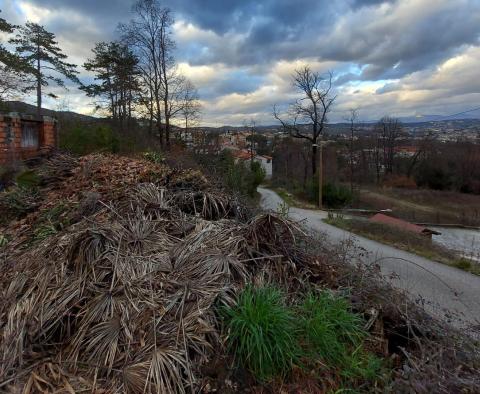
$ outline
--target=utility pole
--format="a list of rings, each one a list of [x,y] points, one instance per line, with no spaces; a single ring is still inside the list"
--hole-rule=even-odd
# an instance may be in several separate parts
[[[322,189],[323,183],[323,147],[321,139],[319,144],[313,144],[314,147],[318,147],[318,156],[319,154],[318,163],[318,174],[319,192],[318,205],[319,209],[323,209],[323,187]]]

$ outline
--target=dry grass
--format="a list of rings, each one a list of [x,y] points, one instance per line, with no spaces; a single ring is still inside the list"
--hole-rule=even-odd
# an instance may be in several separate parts
[[[480,269],[477,264],[465,259],[444,247],[433,243],[431,238],[399,229],[385,224],[371,222],[364,219],[344,218],[340,216],[326,219],[327,223],[365,237],[418,255],[437,262],[456,267],[475,274],[480,275]]]
[[[361,208],[384,209],[392,209],[397,216],[409,221],[420,223],[455,224],[460,224],[472,226],[480,226],[480,196],[462,193],[421,189],[412,190],[410,189],[393,189],[385,189],[363,190],[359,196],[359,203]]]

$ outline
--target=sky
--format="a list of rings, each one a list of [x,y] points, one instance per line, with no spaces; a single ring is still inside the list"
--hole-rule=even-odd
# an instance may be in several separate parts
[[[177,45],[175,56],[179,69],[197,86],[203,107],[202,125],[241,125],[252,120],[261,125],[275,124],[272,114],[273,105],[285,106],[300,97],[292,83],[292,73],[298,68],[308,64],[314,70],[323,73],[332,72],[334,77],[334,92],[337,97],[328,121],[341,123],[348,115],[350,109],[357,109],[361,120],[375,120],[385,115],[396,116],[448,115],[480,107],[480,0],[206,0],[166,0],[162,3],[174,12],[173,35]],[[91,55],[91,50],[96,42],[117,39],[117,23],[131,20],[133,0],[0,0],[1,15],[9,21],[21,24],[28,20],[39,23],[55,34],[69,61],[79,65],[80,79],[86,83],[92,78],[81,66]],[[61,98],[46,100],[46,106],[54,109],[65,108],[87,114],[93,114],[93,102],[75,87],[70,85],[68,91],[58,88],[50,89]]]

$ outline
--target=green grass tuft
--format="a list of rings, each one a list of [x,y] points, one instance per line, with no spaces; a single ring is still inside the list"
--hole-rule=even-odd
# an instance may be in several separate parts
[[[26,170],[16,176],[15,180],[18,186],[24,188],[35,188],[39,186],[40,182],[40,178],[36,173],[34,170]]]
[[[266,381],[278,377],[286,377],[294,366],[314,371],[319,365],[323,366],[318,370],[320,380],[325,373],[331,376],[336,376],[341,387],[355,387],[375,382],[382,378],[385,372],[383,363],[381,359],[365,350],[364,342],[369,334],[362,328],[363,318],[351,311],[349,301],[326,291],[308,293],[302,297],[299,303],[292,306],[286,305],[284,294],[278,289],[271,287],[258,288],[248,287],[238,295],[237,305],[222,310],[225,323],[228,333],[228,344],[231,352],[235,355],[237,362],[252,372],[259,381]]]
[[[283,293],[279,290],[272,287],[256,288],[248,287],[240,293],[236,306],[223,309],[228,335],[228,343],[231,350],[236,355],[237,361],[251,371],[260,381],[266,381],[276,376],[284,376],[291,370],[292,366],[298,362],[301,354],[301,350],[296,337],[296,325],[295,318],[291,310],[286,305]]]
[[[362,318],[350,310],[350,304],[346,299],[336,296],[326,291],[318,293],[308,293],[299,307],[298,318],[301,334],[304,339],[309,358],[314,359],[322,359],[332,369],[338,369],[342,378],[347,382],[358,379],[369,380],[375,380],[382,367],[382,363],[380,359],[364,350],[363,342],[367,335],[362,326]]]

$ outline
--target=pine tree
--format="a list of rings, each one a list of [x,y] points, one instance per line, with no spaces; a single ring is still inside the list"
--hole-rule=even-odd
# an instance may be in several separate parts
[[[37,112],[40,116],[42,105],[42,87],[46,87],[52,82],[61,87],[65,86],[63,79],[54,74],[59,74],[69,80],[79,84],[77,74],[76,65],[65,62],[67,55],[64,54],[58,44],[53,33],[46,31],[44,27],[32,22],[27,22],[25,26],[21,28],[15,39],[10,40],[11,43],[16,45],[16,53],[33,68],[32,73],[36,82],[29,89],[36,89],[37,93]]]
[[[2,41],[0,41],[0,100],[3,100],[19,92],[23,92],[28,84],[28,74],[34,71],[26,61],[25,61],[16,54],[11,52],[4,46]],[[6,36],[12,34],[18,26],[13,25],[2,18],[0,18],[0,33]]]
[[[0,41],[0,63],[5,64],[5,65],[9,63],[10,59],[10,54],[8,51]],[[14,28],[14,26],[6,21],[5,19],[1,18],[0,19],[0,33],[6,33],[8,34],[13,32]]]
[[[94,72],[97,83],[80,87],[86,92],[89,97],[95,97],[101,100],[97,102],[97,106],[106,108],[110,113],[114,121],[118,122],[121,130],[131,123],[133,106],[137,97],[140,88],[139,87],[138,77],[139,73],[138,66],[138,59],[127,46],[117,42],[102,43],[97,43],[92,51],[95,56],[84,64],[84,68],[88,71]]]

